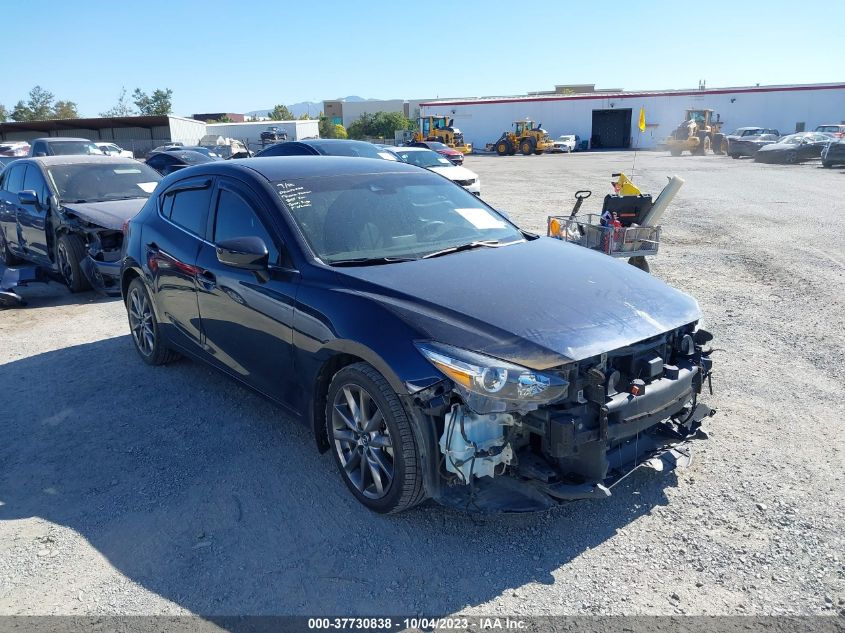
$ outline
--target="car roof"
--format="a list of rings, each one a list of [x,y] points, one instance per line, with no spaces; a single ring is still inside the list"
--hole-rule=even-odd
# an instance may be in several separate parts
[[[335,176],[398,173],[419,173],[422,168],[398,161],[358,157],[334,156],[307,156],[256,157],[207,163],[199,167],[209,173],[230,173],[246,169],[259,174],[271,182],[306,177]],[[181,174],[192,173],[182,170]]]
[[[374,145],[365,141],[350,139],[304,139],[297,141],[292,141],[316,147],[322,146],[341,145],[357,145],[361,144]]]
[[[210,158],[207,154],[193,150],[180,147],[180,148],[172,150],[155,151],[150,153],[150,158],[156,155],[166,155],[164,156],[179,158],[183,160],[187,158],[195,158],[198,156],[204,159]]]
[[[41,137],[32,140],[34,141],[31,142],[38,141],[54,142],[59,141],[76,141],[93,142],[89,139],[78,137]]]
[[[59,156],[35,157],[31,157],[24,159],[29,161],[36,162],[46,167],[57,165],[76,164],[137,164],[139,161],[129,158],[92,155],[57,155]]]

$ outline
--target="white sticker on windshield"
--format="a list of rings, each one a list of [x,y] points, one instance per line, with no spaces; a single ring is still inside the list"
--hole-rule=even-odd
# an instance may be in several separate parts
[[[115,174],[140,174],[141,170],[138,168],[131,167],[129,168],[117,168],[113,170]]]
[[[498,218],[487,210],[483,208],[460,208],[455,210],[476,228],[481,229],[488,229],[503,228],[507,225],[504,221]]]
[[[386,152],[377,152],[380,157],[387,160],[391,160],[395,161],[398,159],[392,153]]]
[[[152,193],[155,189],[158,183],[154,182],[144,182],[140,183],[137,183],[137,186],[147,193]]]

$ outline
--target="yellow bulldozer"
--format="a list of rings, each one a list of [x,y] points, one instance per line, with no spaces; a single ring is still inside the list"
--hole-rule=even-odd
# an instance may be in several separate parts
[[[538,123],[535,127],[535,123],[527,118],[513,123],[513,130],[504,132],[494,145],[497,154],[501,156],[508,155],[513,155],[518,151],[525,155],[535,154],[539,155],[553,147],[553,143],[548,134]]]
[[[704,155],[711,150],[716,154],[723,154],[727,152],[727,142],[721,130],[723,124],[720,120],[719,115],[713,116],[714,111],[710,109],[687,109],[685,120],[673,131],[665,143],[672,156],[679,156],[685,151],[689,151],[693,155]]]
[[[417,119],[418,129],[413,133],[412,142],[433,141],[440,142],[464,154],[468,154],[472,152],[472,148],[471,144],[465,143],[463,135],[459,129],[453,126],[454,120],[449,117],[441,115],[432,115],[428,116],[422,116]]]

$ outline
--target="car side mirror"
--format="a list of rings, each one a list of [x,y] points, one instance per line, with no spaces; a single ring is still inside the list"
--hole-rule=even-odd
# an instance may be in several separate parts
[[[258,271],[267,269],[269,260],[269,252],[267,246],[261,238],[254,236],[246,236],[223,241],[217,244],[216,251],[217,258],[220,263],[236,268],[247,270]]]
[[[18,195],[19,203],[25,205],[31,205],[38,206],[39,203],[36,192],[32,190],[19,191]]]

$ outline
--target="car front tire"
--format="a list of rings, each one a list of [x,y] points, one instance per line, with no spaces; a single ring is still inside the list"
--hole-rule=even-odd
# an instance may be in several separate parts
[[[343,480],[356,499],[369,509],[379,513],[397,513],[411,508],[424,500],[423,475],[419,452],[409,418],[399,398],[382,375],[369,364],[361,362],[343,368],[334,377],[329,387],[326,402],[326,430],[334,459]]]
[[[80,236],[73,234],[64,234],[58,238],[56,250],[56,261],[61,275],[70,292],[75,293],[87,290],[91,287],[81,268],[81,263],[85,256],[85,247]]]
[[[126,297],[126,306],[130,329],[134,347],[144,362],[150,365],[161,365],[172,361],[179,357],[178,353],[169,348],[161,336],[151,298],[141,278],[137,277],[129,285]]]

